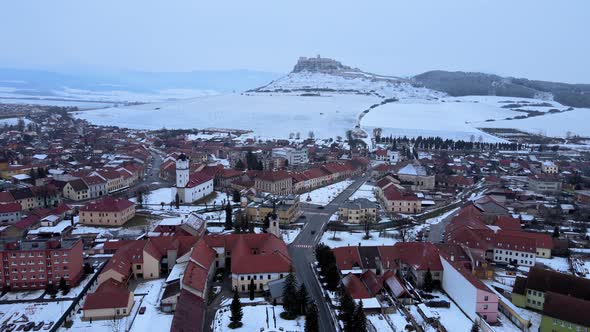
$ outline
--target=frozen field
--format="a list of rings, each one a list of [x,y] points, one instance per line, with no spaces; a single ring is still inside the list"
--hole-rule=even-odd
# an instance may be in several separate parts
[[[516,108],[546,112],[553,108],[563,110],[568,108],[556,102],[533,99],[487,96],[468,96],[466,97],[450,97],[442,98],[440,102],[391,103],[371,110],[361,121],[362,127],[367,131],[375,127],[383,127],[383,136],[439,136],[444,138],[494,142],[500,142],[504,140],[478,130],[477,128],[514,128],[533,133],[540,133],[551,136],[565,136],[568,131],[582,135],[590,135],[590,109],[578,109],[568,112],[547,115],[515,120],[501,120],[507,118],[525,115],[525,113],[517,112],[507,108],[501,108],[511,102],[520,102],[524,105]],[[528,104],[537,104],[545,102],[551,103],[552,107],[525,106]],[[485,121],[492,119],[496,121]]]
[[[136,129],[185,128],[206,128],[210,127],[252,130],[257,137],[287,138],[290,133],[300,132],[302,137],[307,137],[309,131],[313,131],[317,138],[326,138],[344,135],[346,131],[354,127],[359,114],[371,105],[380,101],[378,97],[338,94],[333,96],[307,97],[288,95],[254,95],[227,94],[196,98],[183,101],[148,104],[129,107],[110,108],[77,113],[77,117],[82,118],[99,125],[114,125]]]
[[[326,206],[341,193],[349,187],[355,181],[351,180],[345,180],[320,188],[316,189],[308,193],[312,201],[307,201],[308,194],[301,194],[301,200],[309,204],[319,205]]]

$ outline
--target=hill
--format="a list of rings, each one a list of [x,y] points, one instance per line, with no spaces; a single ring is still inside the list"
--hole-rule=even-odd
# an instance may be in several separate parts
[[[590,84],[572,84],[533,80],[522,78],[502,77],[497,75],[472,72],[430,71],[413,77],[412,81],[415,85],[444,92],[452,96],[484,95],[529,98],[534,98],[548,100],[554,100],[566,106],[579,107],[590,107]]]

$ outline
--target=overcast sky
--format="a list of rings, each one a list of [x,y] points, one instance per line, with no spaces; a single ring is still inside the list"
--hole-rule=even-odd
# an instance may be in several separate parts
[[[0,66],[55,69],[84,67],[157,71],[187,71],[197,69],[254,69],[277,72],[289,72],[299,56],[313,56],[317,54],[337,59],[348,65],[379,74],[410,75],[433,69],[481,71],[505,75],[572,82],[590,83],[590,0],[509,0],[355,1],[299,0],[295,1],[269,0],[210,1],[186,0],[155,1],[147,0],[63,0],[39,1],[19,0],[0,3]]]

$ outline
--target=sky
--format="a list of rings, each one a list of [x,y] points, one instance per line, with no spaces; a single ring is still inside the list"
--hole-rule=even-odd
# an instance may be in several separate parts
[[[435,69],[449,70],[480,71],[510,76],[578,83],[590,83],[590,0],[551,1],[543,0],[430,0],[399,1],[395,0],[357,1],[307,0],[288,1],[272,0],[214,0],[210,1],[190,0],[70,0],[34,1],[2,1],[0,5],[0,67],[11,67],[60,70],[99,69],[161,71],[187,71],[203,69],[250,69],[285,73],[290,71],[299,56],[314,56],[318,54],[339,60],[344,64],[378,74],[408,76]]]

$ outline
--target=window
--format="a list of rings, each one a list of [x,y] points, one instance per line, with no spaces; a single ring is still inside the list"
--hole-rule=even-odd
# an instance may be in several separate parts
[[[484,301],[488,301],[489,299],[489,297],[488,296],[484,296]]]
[[[488,309],[488,305],[487,304],[483,306],[483,309],[486,310]]]

